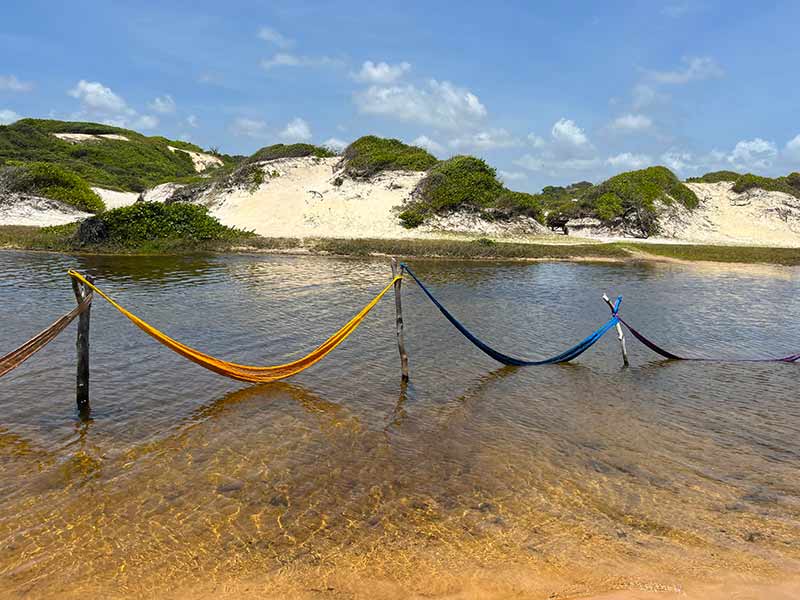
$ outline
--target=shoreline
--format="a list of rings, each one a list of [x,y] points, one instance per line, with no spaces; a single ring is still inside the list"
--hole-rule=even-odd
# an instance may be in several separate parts
[[[680,264],[713,263],[729,265],[769,265],[795,267],[800,265],[800,248],[654,243],[635,241],[604,242],[573,240],[568,243],[554,243],[549,238],[529,241],[504,241],[484,237],[466,238],[393,239],[383,238],[278,238],[249,236],[226,240],[209,241],[176,239],[151,241],[131,246],[76,246],[70,235],[54,235],[35,227],[0,226],[0,251],[18,251],[49,252],[79,256],[142,256],[208,254],[246,254],[380,257],[389,256],[438,260],[481,260],[485,261],[638,263],[645,262]]]

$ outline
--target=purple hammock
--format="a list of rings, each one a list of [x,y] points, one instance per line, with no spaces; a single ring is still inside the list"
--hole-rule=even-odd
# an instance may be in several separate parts
[[[777,358],[744,359],[687,357],[677,355],[661,347],[649,339],[625,321],[622,317],[618,315],[616,310],[612,306],[612,314],[617,317],[618,321],[627,328],[634,337],[651,350],[668,359],[677,360],[706,361],[745,362],[777,362],[794,363],[800,361],[800,353]],[[619,303],[616,306],[618,311]]]

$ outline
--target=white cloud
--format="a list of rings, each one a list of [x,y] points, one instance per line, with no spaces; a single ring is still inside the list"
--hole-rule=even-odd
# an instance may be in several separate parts
[[[69,95],[79,100],[83,106],[85,110],[95,113],[101,113],[117,115],[126,114],[133,114],[133,112],[122,98],[113,92],[110,88],[105,86],[98,82],[89,82],[81,79],[72,89],[68,91]]]
[[[652,164],[652,160],[649,155],[639,154],[635,154],[628,152],[624,152],[610,157],[606,159],[606,163],[612,167],[619,168],[640,169]]]
[[[33,84],[29,82],[20,81],[15,75],[8,75],[6,76],[0,75],[0,91],[21,92],[27,92],[33,90]]]
[[[307,122],[301,118],[298,117],[290,121],[279,135],[284,140],[292,142],[308,142],[312,137],[311,131]]]
[[[517,171],[510,171],[499,170],[498,175],[504,182],[517,181],[527,179],[528,176],[523,172]]]
[[[516,139],[506,129],[490,129],[461,136],[450,141],[449,146],[458,150],[468,148],[472,148],[480,150],[489,150],[499,148],[515,147],[521,145],[520,140]]]
[[[790,157],[800,161],[800,133],[792,139],[793,140],[788,141],[785,148],[787,153]]]
[[[195,115],[189,115],[186,119],[186,123],[189,127],[196,128],[199,126],[199,122],[197,116]]]
[[[235,119],[230,128],[233,134],[238,136],[254,138],[262,138],[266,136],[267,132],[267,124],[263,121],[244,117],[240,117]]]
[[[676,151],[669,151],[661,154],[661,161],[669,168],[674,171],[681,172],[692,171],[697,170],[698,166],[692,154],[688,152]]]
[[[541,137],[531,132],[527,137],[530,144],[535,148],[541,148],[546,145],[546,141]]]
[[[341,153],[348,145],[348,143],[340,139],[332,137],[322,143],[322,146],[331,150],[337,153]]]
[[[441,144],[437,142],[425,135],[420,135],[411,142],[411,146],[412,145],[423,148],[436,155],[444,153],[445,149]]]
[[[530,154],[526,154],[514,161],[514,164],[530,171],[541,171],[545,169],[547,164],[543,158]]]
[[[473,125],[486,117],[487,111],[476,95],[465,88],[458,87],[447,81],[441,82],[431,79],[424,88],[409,84],[390,86],[371,86],[366,90],[355,95],[355,101],[360,112],[391,117],[401,120],[422,123],[444,129],[456,130]]]
[[[686,66],[682,69],[667,71],[647,71],[649,79],[658,84],[675,85],[680,85],[688,83],[692,81],[723,77],[724,72],[712,57],[690,57],[682,59]]]
[[[318,57],[312,57],[302,56],[286,53],[278,53],[269,59],[263,59],[260,64],[264,70],[270,70],[277,67],[338,67],[343,66],[344,62],[342,60],[326,56]]]
[[[8,109],[0,109],[0,125],[4,125],[8,124],[13,123],[20,119],[20,115],[12,110]]]
[[[619,131],[630,132],[640,131],[648,129],[652,126],[652,120],[645,115],[639,114],[626,114],[619,117],[612,122],[611,127]]]
[[[578,147],[588,146],[589,141],[583,130],[573,121],[568,119],[562,118],[553,125],[551,132],[552,137],[558,142],[566,145]]]
[[[738,168],[767,168],[771,166],[772,160],[777,156],[778,152],[774,143],[758,138],[751,140],[743,140],[738,142],[731,153],[726,157],[728,162]]]
[[[603,163],[599,158],[573,158],[555,162],[550,166],[553,168],[557,168],[563,170],[567,170],[580,171],[597,168]]]
[[[159,120],[157,117],[149,115],[141,115],[134,120],[131,126],[135,129],[145,130],[149,130],[154,129],[159,125]]]
[[[669,96],[658,91],[651,85],[643,83],[637,83],[632,90],[633,102],[633,108],[637,110],[659,103],[663,103],[669,100]]]
[[[363,63],[359,72],[352,76],[357,80],[363,82],[385,84],[392,83],[401,78],[412,68],[409,62],[403,62],[393,65],[383,62],[374,63],[368,60]]]
[[[167,114],[175,112],[176,108],[176,104],[172,97],[168,94],[161,97],[156,97],[149,105],[150,108],[158,113]]]
[[[265,26],[260,28],[258,33],[258,37],[263,40],[273,44],[281,48],[286,48],[291,47],[294,43],[294,41],[270,27]]]

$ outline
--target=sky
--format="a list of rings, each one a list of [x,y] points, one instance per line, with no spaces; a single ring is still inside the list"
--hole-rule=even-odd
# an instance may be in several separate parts
[[[246,154],[277,142],[310,142],[339,148],[364,134],[376,134],[423,146],[440,158],[467,153],[486,159],[510,188],[528,191],[584,180],[598,182],[618,172],[662,163],[683,178],[722,168],[774,176],[800,170],[800,47],[797,40],[800,6],[798,1],[678,0],[562,2],[392,2],[206,1],[138,2],[6,0],[0,22],[0,125],[25,117],[104,122],[187,141],[232,154]]]

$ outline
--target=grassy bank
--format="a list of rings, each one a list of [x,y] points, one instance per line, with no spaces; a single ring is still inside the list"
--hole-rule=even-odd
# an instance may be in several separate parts
[[[627,242],[617,243],[618,248],[626,249],[651,256],[690,261],[707,261],[737,263],[764,264],[775,264],[789,266],[800,266],[800,248],[780,248],[756,247],[699,245],[663,244],[640,244]]]
[[[317,239],[275,238],[247,235],[231,235],[221,239],[198,239],[164,238],[124,244],[110,242],[94,245],[80,245],[75,242],[76,224],[45,228],[18,226],[0,226],[0,248],[52,251],[69,253],[110,254],[168,254],[265,252],[323,254],[350,256],[388,255],[403,257],[432,257],[464,259],[584,260],[632,261],[647,259],[667,259],[800,266],[800,249],[732,246],[641,244],[633,242],[570,244],[497,242],[482,238],[476,240],[380,239]]]

